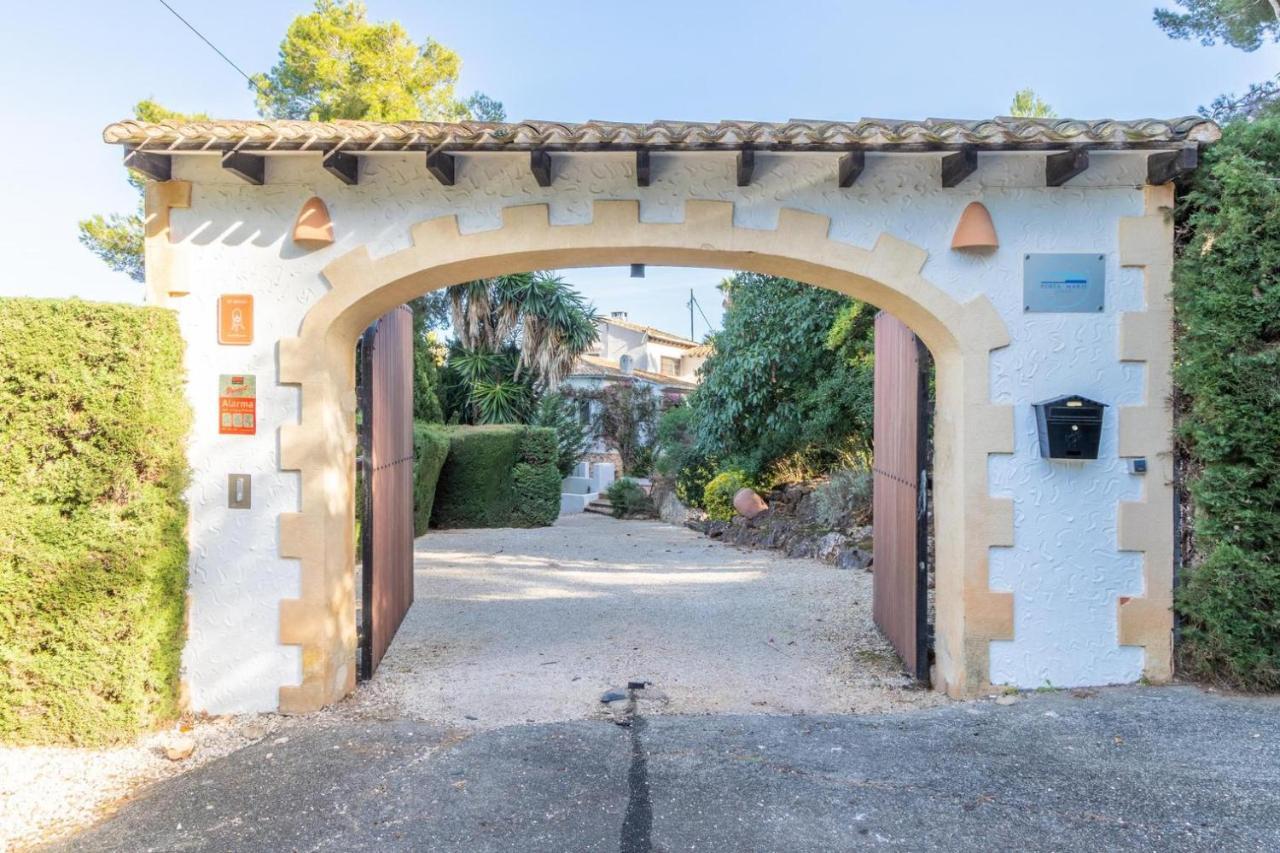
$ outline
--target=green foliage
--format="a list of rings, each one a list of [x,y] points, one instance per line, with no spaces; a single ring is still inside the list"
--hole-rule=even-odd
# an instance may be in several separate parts
[[[577,400],[558,393],[547,393],[541,398],[530,421],[530,425],[552,429],[556,434],[557,448],[556,465],[562,478],[570,475],[575,465],[587,452],[592,440],[587,425],[579,414],[579,405]]]
[[[561,480],[557,465],[558,455],[557,437],[553,430],[545,428],[526,428],[521,435],[518,453],[520,461],[516,464],[512,472],[514,498],[513,515],[513,526],[549,526],[555,522],[560,510]]]
[[[449,359],[451,389],[448,395],[448,413],[457,412],[460,419],[476,423],[510,423],[526,421],[533,413],[537,393],[556,388],[568,374],[575,360],[597,339],[596,313],[578,292],[560,277],[544,273],[522,273],[454,285],[447,290],[455,340]]]
[[[686,403],[671,408],[662,414],[656,430],[654,467],[658,474],[675,479],[676,496],[686,505],[702,508],[705,485],[716,474],[717,462],[702,452],[697,441],[697,417],[692,407]]]
[[[413,420],[439,424],[444,421],[443,408],[439,397],[441,380],[438,359],[443,348],[436,339],[433,329],[438,325],[441,300],[423,297],[408,302],[413,314]]]
[[[414,536],[427,534],[431,517],[440,473],[449,450],[450,442],[449,435],[443,426],[414,420]]]
[[[775,462],[803,453],[821,470],[846,461],[851,452],[870,447],[872,383],[871,346],[872,311],[842,295],[790,280],[741,272],[723,284],[729,298],[723,330],[714,337],[714,352],[702,367],[702,384],[689,398],[697,437],[694,458],[730,460],[753,478],[764,477]]]
[[[751,486],[748,476],[742,470],[730,469],[719,473],[706,484],[704,492],[704,507],[709,517],[714,520],[727,521],[732,519],[735,513],[733,498],[740,489]]]
[[[1181,230],[1189,236],[1175,269],[1174,303],[1179,326],[1176,344],[1175,380],[1181,392],[1179,434],[1189,458],[1187,482],[1193,505],[1194,559],[1184,573],[1176,604],[1183,621],[1180,663],[1185,673],[1250,689],[1280,689],[1280,237],[1280,114],[1226,126],[1222,141],[1209,149],[1178,209]]]
[[[456,120],[466,117],[466,107],[454,98],[454,87],[462,64],[457,54],[429,38],[419,46],[398,22],[369,22],[365,4],[354,0],[317,0],[314,12],[294,18],[279,48],[279,61],[269,72],[252,76],[258,109],[264,117],[315,120],[358,119],[372,121]]]
[[[2,299],[0,303],[0,494],[0,739],[6,742],[100,744],[122,741],[176,716],[186,588],[185,438],[191,420],[183,390],[182,343],[175,316],[159,309],[66,300]]]
[[[553,430],[515,425],[455,426],[447,429],[450,447],[438,480],[431,523],[440,528],[479,527],[541,526],[553,523],[559,512],[560,478],[556,466],[557,450]]]
[[[1017,117],[1046,118],[1054,118],[1057,114],[1050,105],[1045,102],[1030,88],[1025,88],[1016,92],[1012,100],[1009,110],[1009,115]]]
[[[652,500],[636,480],[624,476],[613,481],[606,490],[605,496],[611,504],[611,514],[616,518],[651,517],[655,514]]]
[[[1280,41],[1280,22],[1275,6],[1268,0],[1174,0],[1184,11],[1156,9],[1153,16],[1156,23],[1170,38],[1181,39],[1197,38],[1204,45],[1209,46],[1220,42],[1247,51],[1254,51],[1267,41]]]
[[[639,475],[638,469],[652,465],[652,455],[644,453],[655,440],[660,411],[660,397],[649,384],[637,382],[622,382],[609,385],[599,392],[577,392],[580,397],[592,399],[599,403],[596,430],[606,444],[619,452],[625,473]]]

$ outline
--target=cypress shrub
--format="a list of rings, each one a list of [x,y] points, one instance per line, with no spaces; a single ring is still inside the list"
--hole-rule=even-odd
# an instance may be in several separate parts
[[[518,452],[520,460],[513,468],[512,475],[514,496],[512,526],[549,526],[558,518],[560,508],[561,478],[558,465],[559,451],[556,430],[549,428],[526,428],[521,435]]]
[[[559,514],[560,478],[557,466],[558,449],[554,430],[513,425],[449,426],[449,449],[439,476],[431,520],[432,526],[443,528],[480,527],[545,526],[553,523]]]
[[[525,428],[519,425],[451,426],[448,431],[450,443],[447,456],[439,476],[431,522],[432,526],[444,528],[509,526],[513,507],[512,471],[516,463],[520,437]]]
[[[1280,689],[1280,113],[1226,126],[1222,141],[1210,148],[1178,210],[1184,243],[1175,271],[1174,301],[1178,325],[1174,379],[1179,388],[1179,436],[1185,456],[1194,546],[1184,569],[1176,603],[1183,627],[1178,659],[1184,674],[1256,690]]]
[[[449,434],[439,425],[414,421],[414,535],[420,536],[428,532],[439,476],[450,446]]]
[[[103,744],[122,741],[177,715],[187,567],[185,486],[188,476],[184,444],[191,417],[183,393],[182,341],[174,314],[160,309],[49,299],[0,299],[0,502],[0,740],[13,743]]]

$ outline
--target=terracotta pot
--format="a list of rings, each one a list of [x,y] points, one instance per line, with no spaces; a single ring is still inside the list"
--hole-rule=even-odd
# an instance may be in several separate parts
[[[734,508],[739,514],[748,519],[752,519],[768,509],[768,504],[752,489],[744,487],[736,492],[733,501]]]
[[[996,249],[999,245],[993,222],[987,209],[981,202],[971,202],[962,213],[954,233],[951,248],[956,249]]]

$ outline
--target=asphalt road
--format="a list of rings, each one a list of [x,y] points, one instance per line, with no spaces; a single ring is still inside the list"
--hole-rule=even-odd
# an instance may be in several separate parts
[[[411,721],[364,723],[305,730],[283,743],[266,740],[179,778],[156,785],[105,822],[53,849],[90,851],[623,851],[825,851],[879,848],[906,850],[1280,850],[1280,700],[1228,696],[1181,688],[1111,688],[1083,698],[1064,692],[1025,695],[1008,707],[985,701],[887,715],[640,717],[629,728],[596,721],[512,726],[467,736]]]

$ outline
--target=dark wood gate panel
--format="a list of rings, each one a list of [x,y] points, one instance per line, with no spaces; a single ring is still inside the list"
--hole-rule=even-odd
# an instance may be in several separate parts
[[[921,371],[927,357],[922,355],[923,348],[909,328],[886,312],[879,312],[875,322],[873,509],[873,615],[876,624],[889,640],[913,675],[921,681],[928,681],[929,653],[927,582],[927,387]]]
[[[361,339],[360,434],[364,497],[361,532],[361,578],[359,671],[361,678],[371,678],[413,601],[413,543],[412,314],[408,306],[401,306],[376,321]]]

